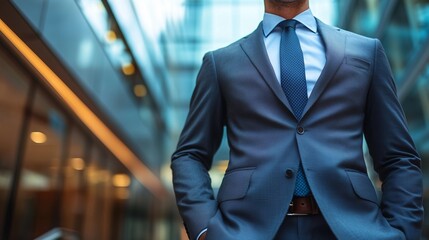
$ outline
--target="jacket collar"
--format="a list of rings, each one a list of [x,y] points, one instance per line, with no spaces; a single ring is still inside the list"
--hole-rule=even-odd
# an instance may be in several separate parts
[[[266,13],[265,12],[264,17],[262,22],[263,32],[264,36],[266,37],[270,35],[280,22],[287,20],[282,17],[274,14]],[[310,9],[307,9],[307,10],[301,13],[292,19],[299,21],[297,22],[301,23],[296,27],[305,27],[312,31],[312,32],[317,33],[317,23]]]

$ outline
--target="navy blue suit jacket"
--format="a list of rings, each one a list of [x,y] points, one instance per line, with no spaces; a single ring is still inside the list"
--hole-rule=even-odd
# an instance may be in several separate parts
[[[201,230],[208,227],[207,240],[266,240],[274,237],[286,215],[294,190],[296,172],[301,161],[312,192],[328,224],[338,239],[419,239],[423,212],[422,205],[422,177],[419,157],[407,130],[406,121],[396,95],[396,90],[387,58],[379,41],[365,37],[326,25],[318,20],[318,28],[326,49],[326,64],[309,99],[301,120],[297,121],[272,69],[264,45],[261,25],[250,35],[228,46],[205,55],[192,98],[188,117],[172,160],[173,180],[177,203],[190,238],[194,240]],[[208,172],[214,155],[221,141],[225,125],[230,149],[230,162],[216,199],[214,196]],[[368,145],[375,169],[383,183],[381,199],[377,198],[376,192],[368,176],[362,149],[364,136]]]

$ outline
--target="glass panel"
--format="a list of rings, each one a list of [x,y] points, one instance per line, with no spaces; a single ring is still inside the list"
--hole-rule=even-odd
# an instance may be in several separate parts
[[[104,151],[96,144],[91,151],[89,163],[85,173],[86,177],[86,198],[85,202],[86,204],[84,214],[83,239],[99,239],[102,234],[103,224],[102,217],[105,204],[104,193],[106,185],[109,179],[109,173],[106,168],[106,155]]]
[[[1,130],[0,147],[0,235],[4,225],[4,221],[6,210],[7,199],[11,188],[13,172],[17,153],[21,127],[22,125],[25,102],[27,93],[29,89],[29,78],[23,74],[19,66],[16,65],[4,51],[4,48],[0,48],[0,64],[1,68],[0,75],[0,124],[2,131]]]
[[[425,42],[429,35],[429,0],[406,0],[405,3],[407,7],[407,10],[411,27],[410,30],[412,34],[414,41],[416,45],[420,45],[421,43]]]
[[[144,240],[157,239],[166,239],[166,238],[153,232],[156,227],[160,227],[157,222],[155,224],[154,214],[159,206],[151,205],[153,202],[153,198],[147,190],[134,178],[132,178],[131,186],[125,187],[116,187],[116,192],[119,193],[122,191],[127,192],[129,191],[129,194],[127,194],[125,216],[124,224],[125,226],[122,237],[126,239],[140,239]],[[117,197],[121,200],[121,196],[118,193]],[[154,237],[153,234],[159,235]],[[123,173],[116,173],[119,174],[125,174]]]
[[[389,58],[393,72],[397,80],[401,80],[403,72],[407,66],[411,59],[411,57],[415,51],[413,43],[412,35],[410,29],[410,22],[407,14],[406,7],[403,1],[398,1],[393,12],[392,19],[388,23],[382,38],[383,45]],[[399,81],[398,83],[399,87],[401,84]]]
[[[58,201],[61,191],[59,171],[63,147],[64,134],[66,125],[63,114],[53,105],[53,101],[47,98],[45,92],[37,91],[31,116],[25,146],[22,169],[17,192],[16,206],[14,210],[11,239],[32,239],[41,235],[50,230],[58,224]]]
[[[381,17],[381,6],[384,1],[376,0],[365,0],[363,1],[355,1],[356,3],[355,9],[353,12],[351,23],[351,29],[356,32],[365,35],[370,36],[374,36]]]
[[[83,225],[84,203],[85,198],[84,177],[84,172],[88,163],[87,162],[87,148],[88,142],[80,130],[74,127],[71,131],[69,144],[69,153],[64,170],[64,187],[62,199],[61,226],[68,229],[72,229],[78,232],[82,232]]]
[[[128,213],[134,213],[135,209],[129,208],[130,204],[130,199],[134,193],[132,191],[136,190],[134,189],[130,190],[130,186],[133,185],[132,181],[128,172],[119,161],[115,159],[115,161],[112,161],[111,170],[112,175],[111,188],[112,193],[113,193],[111,205],[112,210],[111,215],[112,222],[111,223],[111,230],[112,238],[117,239],[148,239],[139,237],[133,238],[132,236],[136,234],[132,232],[133,228],[127,223],[127,219]],[[147,226],[142,224],[139,231],[143,231],[146,232]],[[146,206],[144,202],[140,202],[141,206]]]
[[[111,239],[111,226],[118,223],[112,223],[113,219],[110,217],[112,216],[113,200],[113,191],[111,167],[113,161],[117,161],[110,155],[108,153],[104,160],[106,165],[106,169],[104,179],[104,183],[101,190],[101,196],[103,203],[101,211],[101,222],[102,226],[101,229],[101,233],[102,239]]]
[[[15,5],[25,16],[32,25],[37,29],[43,28],[42,23],[42,16],[43,8],[45,4],[45,0],[32,1],[24,0],[12,0],[12,1]]]

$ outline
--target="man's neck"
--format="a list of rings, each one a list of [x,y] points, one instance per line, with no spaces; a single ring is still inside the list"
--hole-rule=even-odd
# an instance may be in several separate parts
[[[273,3],[272,1],[266,0],[265,1],[265,12],[268,13],[274,14],[282,17],[286,19],[291,19],[308,9],[309,7],[308,1],[298,1],[287,3]]]

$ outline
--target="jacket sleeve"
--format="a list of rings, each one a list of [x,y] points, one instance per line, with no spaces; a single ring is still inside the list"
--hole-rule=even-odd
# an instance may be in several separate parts
[[[423,191],[422,182],[421,161],[416,150],[413,142],[408,132],[404,115],[396,94],[396,89],[389,64],[383,48],[379,40],[375,40],[375,60],[371,85],[368,93],[364,129],[365,137],[368,145],[369,151],[374,163],[374,167],[382,182],[382,190],[381,209],[384,216],[392,227],[396,228],[402,231],[408,240],[420,239],[423,215],[422,198]]]
[[[197,78],[197,82],[191,100],[190,107],[187,119],[178,142],[177,150],[173,153],[171,165],[173,173],[173,183],[177,204],[187,232],[190,239],[195,239],[201,231],[207,227],[209,221],[214,215],[218,208],[211,185],[211,181],[208,172],[212,164],[212,160],[213,156],[219,147],[223,133],[225,114],[224,103],[219,86],[213,54],[210,52],[204,56],[203,63]]]

